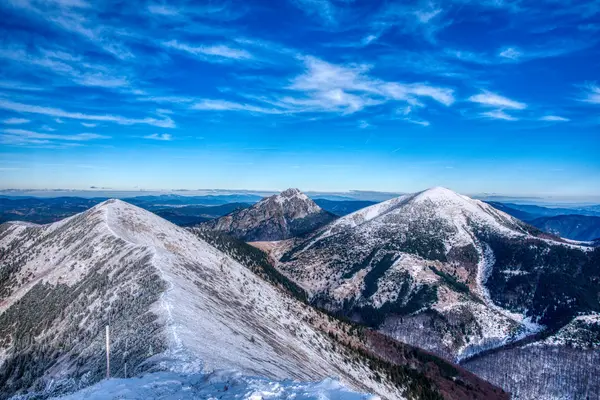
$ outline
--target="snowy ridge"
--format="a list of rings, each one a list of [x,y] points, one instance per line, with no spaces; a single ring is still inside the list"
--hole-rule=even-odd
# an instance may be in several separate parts
[[[156,329],[150,337],[138,336],[146,333],[129,331],[127,317],[120,323],[118,313],[112,316],[115,368],[121,368],[122,349],[129,342],[129,353],[150,354],[147,360],[163,369],[186,374],[235,369],[246,376],[259,376],[277,380],[293,378],[308,381],[337,377],[345,384],[362,391],[376,393],[385,398],[402,398],[399,388],[375,381],[367,364],[348,364],[345,356],[333,350],[332,339],[304,321],[315,317],[315,311],[280,292],[229,257],[190,233],[151,213],[119,200],[109,200],[94,207],[86,212],[56,223],[37,227],[10,224],[0,232],[0,249],[18,249],[13,258],[18,266],[15,282],[24,282],[13,287],[10,296],[2,300],[0,312],[4,312],[40,284],[61,284],[78,291],[93,274],[106,274],[110,286],[96,294],[97,299],[87,306],[91,312],[65,311],[76,316],[75,326],[86,326],[92,330],[89,342],[79,343],[78,358],[89,353],[102,359],[102,353],[92,349],[101,345],[107,307],[118,309],[119,294],[134,293],[152,298],[153,294],[144,292],[149,278],[159,290],[155,298],[139,316],[156,315]],[[67,358],[47,369],[44,379],[60,380],[77,375],[76,358]],[[53,327],[43,333],[58,340],[69,339],[67,331],[74,324],[64,324],[58,320],[48,322]],[[3,357],[0,362],[16,362],[11,357],[13,347],[1,347]],[[87,298],[82,296],[68,307],[76,307]],[[130,334],[142,347],[138,350],[134,349]],[[129,364],[129,369],[134,370],[137,366]],[[84,368],[93,361],[83,362]]]

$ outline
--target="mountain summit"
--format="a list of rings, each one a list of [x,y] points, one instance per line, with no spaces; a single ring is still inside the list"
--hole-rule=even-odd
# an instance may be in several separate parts
[[[279,249],[278,269],[305,289],[316,304],[377,328],[395,338],[419,346],[456,361],[535,333],[547,328],[551,331],[559,328],[578,315],[598,311],[598,303],[584,300],[598,296],[598,287],[588,283],[598,280],[597,260],[589,247],[548,235],[485,203],[440,187],[402,196],[359,210],[315,231],[306,238],[297,239],[289,249]]]
[[[245,241],[275,241],[303,235],[321,227],[337,218],[332,214],[322,209],[306,195],[297,189],[291,188],[278,194],[263,199],[252,207],[237,211],[212,221],[206,222],[201,226],[214,230],[223,232]]]

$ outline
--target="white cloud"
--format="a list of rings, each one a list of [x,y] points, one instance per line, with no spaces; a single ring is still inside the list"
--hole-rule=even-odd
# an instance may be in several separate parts
[[[321,104],[323,109],[331,111],[333,107],[326,107],[327,101],[348,113],[358,111],[367,106],[380,104],[392,100],[406,102],[410,104],[421,104],[418,98],[428,98],[448,106],[454,103],[453,90],[421,83],[408,83],[391,82],[373,78],[368,75],[369,65],[350,65],[346,66],[331,64],[314,57],[304,57],[306,71],[296,77],[288,88],[292,90],[305,92],[314,106]]]
[[[199,102],[192,105],[190,109],[208,111],[244,111],[253,113],[268,114],[280,114],[284,111],[271,108],[265,108],[252,105],[222,100],[208,99],[204,99]]]
[[[510,121],[516,121],[519,119],[508,114],[501,110],[491,110],[493,111],[489,111],[481,113],[480,115],[487,118],[492,119],[496,119]]]
[[[41,91],[45,90],[44,88],[40,87],[31,86],[26,84],[20,83],[22,82],[12,81],[11,81],[4,80],[0,81],[0,88],[12,90],[27,91]]]
[[[140,97],[136,100],[158,103],[164,103],[179,104],[190,103],[196,100],[196,99],[192,97],[178,96],[147,96],[145,97]]]
[[[359,122],[358,120],[358,127],[361,129],[365,129],[371,127],[371,126],[368,122],[364,120],[360,120]]]
[[[97,126],[97,124],[91,123],[82,122],[81,125],[88,128],[92,128]]]
[[[170,7],[165,5],[159,4],[152,4],[148,6],[148,11],[152,14],[153,14],[161,16],[178,16],[180,13],[178,9]]]
[[[468,100],[472,102],[477,103],[483,106],[492,107],[508,108],[509,109],[522,110],[526,108],[527,104],[516,101],[488,91],[485,91],[479,94],[471,96]]]
[[[143,137],[145,139],[155,140],[162,141],[171,141],[172,139],[172,135],[170,134],[165,133],[161,134],[154,133]]]
[[[2,121],[5,124],[9,124],[13,125],[24,124],[30,122],[30,120],[22,118],[9,118]]]
[[[329,113],[353,114],[369,107],[391,102],[400,102],[414,106],[425,107],[424,100],[430,100],[448,106],[454,103],[453,89],[421,83],[403,83],[386,81],[368,76],[369,66],[352,64],[348,65],[335,65],[313,57],[307,56],[301,58],[305,66],[305,71],[291,79],[288,85],[277,91],[273,91],[271,96],[257,96],[249,94],[238,94],[254,101],[270,105],[268,107],[216,99],[205,99],[192,105],[191,109],[219,111],[241,111],[265,114]]]
[[[68,134],[56,134],[42,133],[28,130],[18,129],[3,129],[2,142],[7,143],[21,145],[43,145],[66,141],[69,142],[81,142],[100,139],[108,139],[111,137],[92,133]]]
[[[428,23],[434,18],[442,12],[442,9],[438,8],[434,8],[427,10],[423,9],[415,11],[415,15],[422,24],[426,24]]]
[[[0,58],[12,61],[19,66],[26,64],[34,67],[38,67],[50,71],[55,74],[66,78],[79,85],[88,87],[121,88],[130,86],[129,80],[122,76],[117,76],[105,66],[91,64],[80,57],[63,51],[39,49],[36,53],[21,47],[8,47],[10,48],[0,49]]]
[[[200,56],[204,59],[208,61],[212,60],[217,61],[225,59],[245,60],[253,58],[251,54],[245,50],[241,49],[237,49],[224,45],[200,46],[193,46],[179,42],[175,40],[172,40],[167,42],[163,42],[163,46],[185,52],[196,56]]]
[[[113,122],[122,125],[128,125],[143,124],[165,128],[171,128],[175,127],[173,120],[168,117],[164,116],[163,119],[149,118],[138,119],[128,118],[116,115],[94,115],[75,112],[70,112],[56,108],[25,104],[3,99],[0,99],[0,108],[18,112],[45,115],[57,118],[56,122],[62,122],[59,118],[65,118],[69,119]]]
[[[336,24],[336,11],[335,7],[330,0],[291,0],[308,15],[316,15],[320,17],[322,21],[328,24]]]
[[[554,115],[547,115],[539,118],[539,120],[543,121],[558,122],[566,122],[571,120],[568,118],[563,117]]]
[[[523,53],[517,49],[513,47],[508,47],[503,49],[499,52],[499,56],[503,58],[506,58],[511,60],[515,60],[515,61],[519,59],[523,56]]]
[[[596,84],[589,83],[584,86],[584,91],[582,96],[580,99],[581,101],[594,104],[600,104],[600,87]]]
[[[404,121],[414,124],[420,125],[425,127],[430,126],[430,122],[425,120],[416,119],[410,118],[405,118]]]

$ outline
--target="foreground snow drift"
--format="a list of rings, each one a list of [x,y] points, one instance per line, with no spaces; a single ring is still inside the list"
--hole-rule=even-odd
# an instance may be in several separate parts
[[[313,383],[288,381],[275,381],[258,378],[246,377],[232,373],[216,373],[208,375],[196,374],[187,375],[170,372],[158,372],[145,375],[137,378],[105,380],[95,385],[61,399],[88,399],[92,400],[119,399],[220,399],[224,400],[243,399],[253,400],[282,399],[309,400],[376,400],[380,397],[364,394],[360,394],[349,390],[335,380],[328,379]]]

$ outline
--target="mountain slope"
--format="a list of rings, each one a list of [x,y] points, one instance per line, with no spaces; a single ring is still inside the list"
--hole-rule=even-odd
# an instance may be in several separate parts
[[[424,362],[421,366],[427,375],[407,366],[399,367],[370,355],[348,328],[328,318],[277,289],[228,256],[190,233],[149,212],[118,200],[109,200],[83,213],[43,227],[20,223],[3,224],[0,231],[0,399],[27,390],[49,395],[61,394],[94,383],[104,376],[104,325],[111,323],[111,374],[116,377],[130,377],[146,371],[165,370],[188,374],[219,369],[234,369],[246,375],[278,379],[289,378],[312,381],[334,376],[354,389],[378,394],[384,398],[440,398]],[[484,399],[496,389],[465,372],[456,371],[470,388],[453,388],[454,398],[464,389]],[[439,388],[453,384],[450,376],[438,376]],[[500,391],[493,396],[505,397]]]
[[[313,302],[372,326],[376,327],[396,338],[425,348],[451,359],[460,359],[490,347],[494,347],[542,329],[541,324],[562,325],[579,312],[596,311],[599,301],[592,300],[600,288],[594,283],[599,277],[586,248],[544,235],[536,229],[484,203],[442,188],[434,188],[424,192],[403,196],[363,209],[339,219],[315,232],[305,240],[296,240],[288,251],[280,257],[277,267],[307,291]],[[567,269],[574,273],[566,279],[560,276],[561,289],[550,289],[546,283],[537,285],[541,281],[550,283]],[[563,298],[551,298],[549,290],[560,292]],[[432,327],[424,332],[415,330],[424,325]],[[568,299],[574,296],[572,304]]]
[[[600,238],[600,217],[579,215],[558,215],[560,216],[543,217],[537,218],[529,221],[529,223],[546,232],[570,239],[584,241],[591,241]]]
[[[247,241],[264,241],[281,240],[306,234],[330,222],[336,218],[333,214],[323,210],[304,194],[297,189],[289,189],[279,194],[266,198],[249,208],[237,211],[215,220],[201,224],[206,228],[224,232],[239,239]]]

